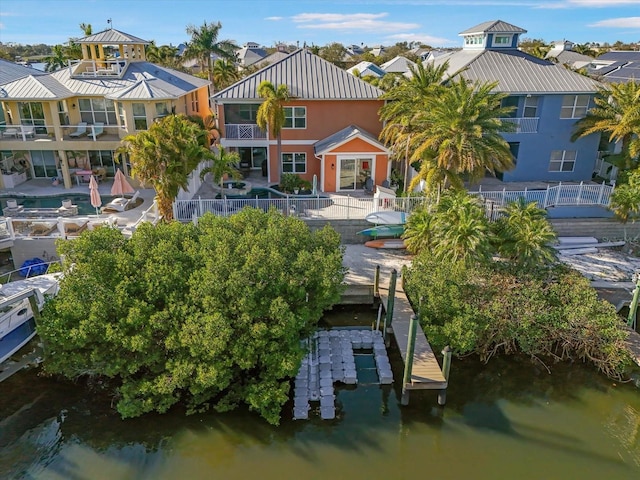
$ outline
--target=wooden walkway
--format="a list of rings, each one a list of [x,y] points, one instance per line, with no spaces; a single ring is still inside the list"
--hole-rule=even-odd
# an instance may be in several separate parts
[[[433,390],[446,390],[448,383],[443,374],[440,366],[430,345],[420,325],[418,325],[414,350],[411,382],[404,386],[408,390],[428,389]],[[398,281],[395,296],[395,302],[391,325],[402,359],[406,365],[407,357],[407,349],[410,319],[414,312]],[[389,289],[380,287],[379,291],[381,300],[386,309]]]
[[[640,334],[639,334],[631,329],[632,328],[626,327],[629,334],[626,343],[627,348],[631,354],[632,357],[636,364],[640,365]]]

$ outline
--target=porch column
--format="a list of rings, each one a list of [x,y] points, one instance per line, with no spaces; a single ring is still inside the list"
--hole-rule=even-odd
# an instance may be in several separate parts
[[[72,186],[72,181],[69,169],[67,156],[65,151],[59,149],[58,153],[60,158],[60,166],[62,171],[64,188],[69,190]]]

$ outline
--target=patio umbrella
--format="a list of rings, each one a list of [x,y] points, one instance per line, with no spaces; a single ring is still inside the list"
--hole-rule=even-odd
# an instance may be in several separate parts
[[[99,192],[97,183],[93,175],[92,175],[90,179],[89,187],[90,191],[90,200],[91,204],[96,210],[96,215],[99,215],[99,210],[98,210],[102,203],[101,197]]]
[[[119,196],[123,197],[127,193],[134,193],[134,188],[129,184],[121,170],[117,169],[111,191],[112,196]]]

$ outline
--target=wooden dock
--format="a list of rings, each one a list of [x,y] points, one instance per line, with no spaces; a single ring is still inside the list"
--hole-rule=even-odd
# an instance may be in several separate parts
[[[629,334],[626,343],[627,348],[636,364],[640,365],[640,334],[639,334],[627,326],[626,329]]]
[[[413,358],[413,365],[411,373],[411,381],[403,387],[407,390],[418,390],[422,389],[435,390],[443,390],[447,388],[448,383],[421,327],[418,325]],[[396,289],[394,306],[391,327],[399,349],[403,362],[407,363],[407,352],[410,320],[414,312],[402,288],[398,285]],[[386,309],[388,297],[388,289],[380,287],[380,298]]]

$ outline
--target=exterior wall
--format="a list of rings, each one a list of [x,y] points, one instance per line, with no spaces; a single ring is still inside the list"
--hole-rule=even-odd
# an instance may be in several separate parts
[[[539,118],[537,133],[506,133],[502,136],[509,142],[520,142],[516,166],[514,170],[504,173],[503,180],[507,182],[512,181],[548,181],[552,182],[583,181],[591,180],[598,152],[599,135],[595,134],[572,142],[571,137],[578,119],[564,119],[560,118],[563,95],[546,95],[540,97],[537,114]],[[576,150],[576,163],[573,172],[549,172],[549,163],[552,150]],[[520,103],[519,113],[521,113],[524,96]]]

